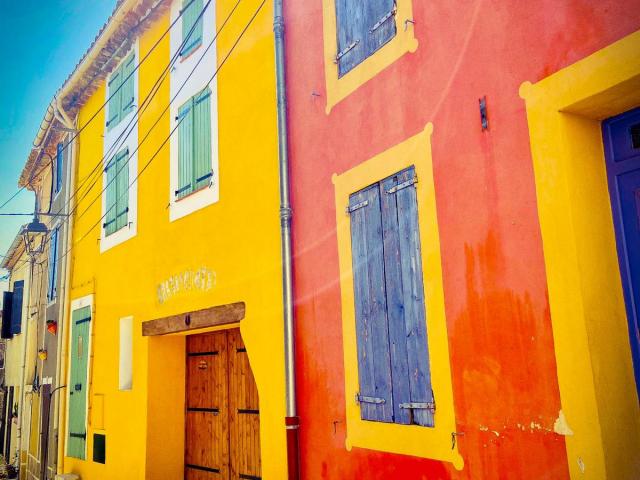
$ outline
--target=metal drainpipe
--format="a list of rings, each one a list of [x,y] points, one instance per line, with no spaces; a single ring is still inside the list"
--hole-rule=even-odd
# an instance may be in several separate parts
[[[274,0],[274,21],[276,77],[279,166],[281,242],[283,294],[285,344],[286,416],[285,420],[287,439],[288,480],[299,480],[299,440],[298,435],[299,421],[296,404],[295,353],[294,342],[295,320],[294,316],[293,303],[291,227],[292,212],[290,203],[287,116],[285,66],[285,56],[283,0]]]

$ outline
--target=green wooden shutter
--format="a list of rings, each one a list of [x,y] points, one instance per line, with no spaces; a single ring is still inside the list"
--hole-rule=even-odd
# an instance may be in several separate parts
[[[132,52],[123,63],[121,69],[122,81],[122,85],[120,93],[121,103],[120,119],[124,118],[127,114],[133,110],[135,98],[135,75],[134,71],[135,67],[135,56]]]
[[[179,145],[178,160],[178,188],[175,193],[177,199],[182,198],[193,191],[193,159],[194,155],[193,134],[193,98],[179,108],[177,120],[180,122],[178,130],[178,141]]]
[[[87,398],[88,386],[89,332],[91,317],[91,310],[89,306],[72,311],[72,318],[70,373],[70,382],[67,387],[69,398],[69,406],[67,444],[67,455],[74,458],[85,459]]]
[[[110,130],[118,124],[120,120],[121,106],[121,98],[120,89],[122,77],[120,69],[117,69],[111,76],[108,85],[107,95],[109,96],[108,107],[108,116],[106,125],[108,130]]]
[[[187,56],[202,44],[203,26],[203,21],[201,13],[203,9],[203,0],[183,0],[183,6],[182,29],[182,41],[183,47],[181,51],[181,56]]]
[[[379,186],[375,185],[350,196],[349,207],[351,222],[351,233],[357,344],[359,388],[358,398],[362,419],[386,422],[394,422],[393,401],[386,299],[385,295],[384,254],[382,246],[382,232]]]
[[[211,157],[211,92],[208,88],[194,97],[194,118],[193,122],[194,138],[194,156],[193,179],[194,191],[209,185],[212,176]]]
[[[118,154],[116,158],[116,210],[116,215],[115,230],[119,230],[128,224],[129,198],[129,155],[128,148]]]
[[[105,230],[105,235],[110,235],[116,231],[116,215],[117,184],[116,179],[117,165],[116,157],[113,157],[108,164],[106,168],[105,204],[105,220],[103,225]]]

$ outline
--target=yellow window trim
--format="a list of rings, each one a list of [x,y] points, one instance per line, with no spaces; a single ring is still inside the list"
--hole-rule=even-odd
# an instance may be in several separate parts
[[[600,121],[640,105],[640,30],[534,84],[526,82],[519,88],[526,105],[544,255],[562,411],[556,423],[556,432],[565,435],[569,468],[571,479],[636,479],[639,466],[637,447],[640,443],[640,415],[633,373],[626,314],[620,277],[605,165]]]
[[[433,459],[450,462],[458,469],[463,469],[463,460],[456,446],[452,449],[452,434],[456,429],[442,278],[441,262],[431,152],[431,135],[434,127],[429,123],[423,131],[416,135],[339,175],[334,174],[332,178],[335,190],[337,233],[339,257],[345,375],[346,421],[347,432],[346,449],[356,447]],[[416,185],[426,304],[427,329],[432,381],[437,405],[434,428],[367,421],[360,419],[360,409],[354,398],[359,387],[352,266],[350,219],[345,212],[349,195],[412,165],[415,166],[418,181]]]
[[[323,19],[325,70],[327,97],[326,113],[329,114],[332,108],[342,100],[394,62],[407,52],[415,52],[418,46],[418,42],[414,35],[412,4],[412,0],[396,0],[397,8],[395,18],[397,33],[390,41],[342,77],[338,79],[338,65],[334,62],[337,52],[337,25],[335,0],[323,0]]]

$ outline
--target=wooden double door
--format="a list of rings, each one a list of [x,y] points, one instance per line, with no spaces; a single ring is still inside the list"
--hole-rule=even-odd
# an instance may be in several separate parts
[[[235,479],[256,480],[261,478],[258,393],[245,348],[239,329],[187,336],[186,399],[185,480],[202,480]]]

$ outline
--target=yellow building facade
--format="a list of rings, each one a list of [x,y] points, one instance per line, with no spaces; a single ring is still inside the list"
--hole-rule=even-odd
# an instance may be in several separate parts
[[[277,479],[286,477],[284,334],[280,258],[277,133],[275,95],[273,17],[270,2],[191,2],[201,7],[201,44],[187,54],[180,29],[187,6],[177,0],[145,17],[143,32],[119,53],[122,64],[134,58],[133,106],[116,127],[110,128],[114,72],[128,72],[116,59],[108,66],[109,72],[79,106],[72,190],[72,242],[67,254],[71,259],[63,357],[68,382],[61,423],[59,472],[79,474],[82,479],[161,479],[204,478],[185,473],[186,415],[189,392],[185,391],[189,366],[187,346],[193,334],[239,328],[259,397],[259,455],[262,479]],[[177,123],[190,94],[195,106],[203,98],[206,91],[211,109],[211,172],[201,188],[182,196],[175,180],[183,174],[176,157],[181,151],[176,138],[184,133]],[[126,222],[116,232],[108,233],[110,175],[107,170],[119,147],[128,151],[128,178],[119,184],[118,200],[127,195]],[[71,395],[81,393],[72,375],[74,356],[81,356],[88,348],[85,445],[79,449],[74,445]],[[74,335],[75,324],[87,314],[89,343]],[[127,13],[116,10],[105,30],[115,30]],[[138,2],[124,2],[121,8],[139,8]],[[130,129],[114,135],[122,123]],[[203,62],[188,76],[201,57]]]

